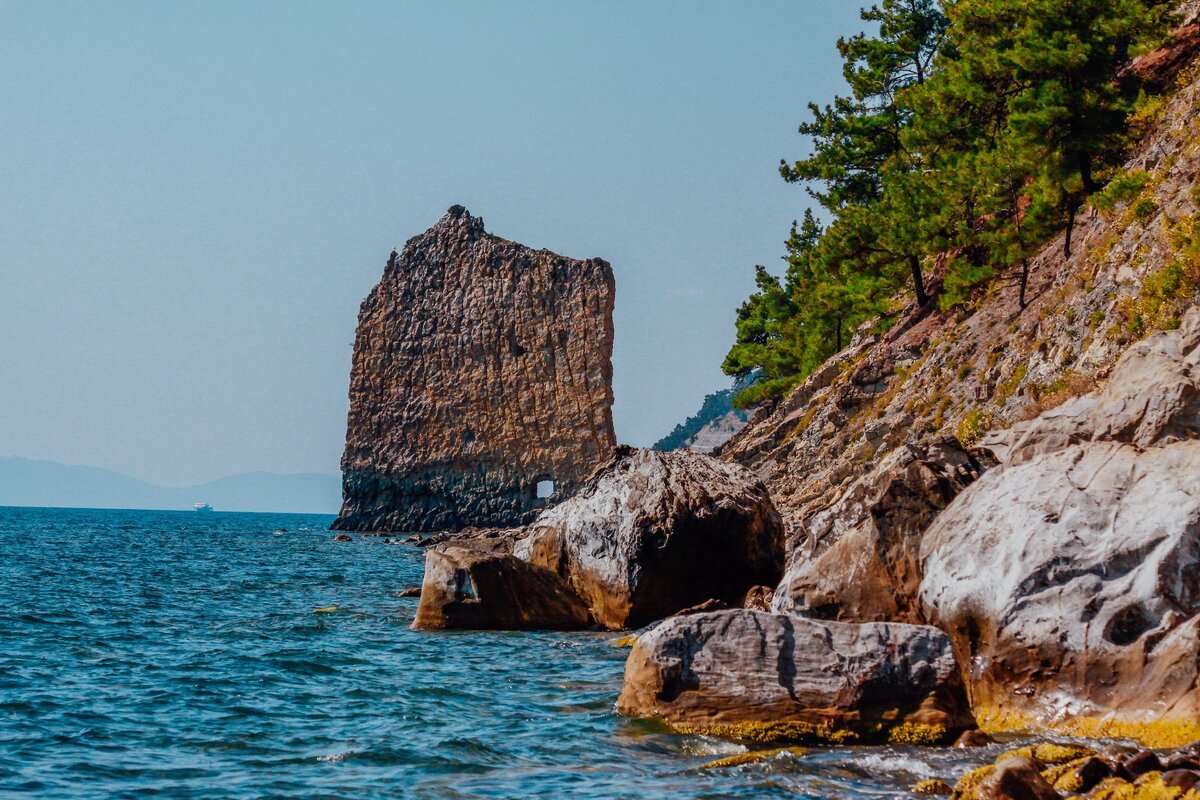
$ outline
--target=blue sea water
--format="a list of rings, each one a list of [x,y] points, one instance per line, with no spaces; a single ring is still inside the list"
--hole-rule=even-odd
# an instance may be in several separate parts
[[[417,632],[408,629],[418,601],[396,595],[421,581],[423,552],[368,536],[338,544],[327,529],[332,517],[303,515],[0,508],[0,797],[75,798],[526,798],[903,798],[914,781],[930,777],[950,779],[996,755],[991,748],[971,752],[918,748],[817,749],[732,769],[702,770],[702,764],[745,749],[735,743],[670,733],[614,713],[626,652],[611,633]]]

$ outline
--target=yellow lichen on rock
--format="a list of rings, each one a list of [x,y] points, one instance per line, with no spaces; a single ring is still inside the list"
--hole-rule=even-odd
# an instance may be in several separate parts
[[[837,745],[855,743],[860,739],[859,735],[850,730],[798,721],[774,722],[747,721],[734,723],[694,724],[678,724],[671,726],[679,733],[703,735],[761,743],[796,742],[805,742]]]
[[[805,748],[793,746],[754,751],[735,755],[709,762],[702,765],[701,769],[717,769],[728,768],[765,761],[785,753],[794,756],[800,756],[808,753]]]
[[[1046,766],[1061,765],[1095,755],[1096,751],[1090,748],[1079,745],[1065,745],[1053,743],[1042,743],[1024,747],[1005,753],[997,759],[996,764],[1001,760],[1013,757],[1028,757]]]
[[[1162,772],[1153,771],[1140,776],[1135,783],[1129,783],[1117,778],[1111,778],[1104,781],[1088,796],[1094,800],[1200,800],[1200,793],[1193,789],[1185,790],[1181,787],[1169,786],[1162,781]]]
[[[1200,740],[1200,721],[1189,719],[1150,719],[1142,720],[1123,718],[1081,716],[1059,721],[1050,721],[993,706],[980,706],[973,709],[979,728],[989,734],[1045,730],[1069,736],[1091,739],[1132,739],[1147,747],[1158,749],[1178,747]]]
[[[1047,769],[1040,774],[1052,785],[1055,790],[1061,792],[1076,793],[1082,790],[1084,780],[1080,770],[1089,760],[1092,756],[1083,756]]]
[[[623,648],[632,647],[636,644],[638,637],[636,634],[631,634],[613,640],[612,646],[618,648]]]
[[[953,791],[949,785],[940,779],[927,779],[919,782],[912,787],[911,791],[913,794],[934,795],[949,795]]]
[[[991,765],[984,766],[967,773],[960,778],[954,789],[954,797],[958,800],[975,800],[978,788],[996,769],[996,765],[1010,758],[1029,758],[1046,767],[1053,767],[1041,773],[1048,783],[1054,784],[1057,791],[1076,791],[1057,785],[1056,781],[1077,777],[1074,772],[1089,758],[1095,756],[1096,752],[1084,746],[1049,743],[1040,743],[1019,748],[1000,754]]]
[[[926,745],[930,746],[945,743],[952,737],[952,733],[944,726],[929,724],[906,722],[891,729],[888,733],[888,741],[893,744]]]
[[[995,765],[987,765],[971,771],[962,776],[955,785],[953,795],[956,800],[974,800],[977,795],[977,791],[981,783],[987,779],[995,770]]]

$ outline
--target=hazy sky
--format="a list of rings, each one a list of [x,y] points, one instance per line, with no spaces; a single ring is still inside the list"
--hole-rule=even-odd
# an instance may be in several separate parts
[[[454,203],[463,204],[497,235],[578,258],[604,257],[616,272],[615,420],[620,440],[646,446],[696,410],[705,393],[727,385],[719,364],[732,341],[735,309],[751,290],[754,264],[778,268],[789,224],[808,204],[804,192],[777,177],[778,160],[803,155],[805,143],[795,131],[809,99],[826,100],[841,87],[835,39],[858,29],[857,3],[831,0],[780,2],[555,2],[4,3],[0,40],[0,453],[104,467],[177,486],[245,470],[336,472],[344,439],[347,383],[358,304],[380,276],[390,249],[430,226]]]

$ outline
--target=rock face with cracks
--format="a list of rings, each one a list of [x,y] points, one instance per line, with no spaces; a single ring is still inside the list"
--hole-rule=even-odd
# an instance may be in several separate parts
[[[963,492],[933,524],[920,545],[924,576],[920,594],[928,619],[952,634],[959,658],[969,670],[973,703],[982,725],[995,729],[1040,724],[1082,734],[1132,736],[1163,747],[1200,738],[1200,447],[1200,309],[1191,310],[1179,330],[1156,334],[1128,349],[1103,388],[982,441],[1002,462]]]
[[[614,279],[610,266],[601,259],[575,260],[501,239],[484,231],[483,221],[456,205],[431,229],[414,238],[390,258],[382,278],[361,306],[354,352],[346,448],[342,462],[344,501],[335,529],[425,531],[526,524],[553,501],[570,496],[595,467],[610,457],[616,444],[611,418]],[[539,498],[539,483],[554,492],[550,499]]]
[[[598,624],[611,629],[638,627],[711,599],[739,607],[751,587],[776,584],[782,571],[783,537],[781,522],[763,484],[744,468],[686,451],[663,452],[622,448],[612,462],[589,480],[574,497],[543,513],[531,528],[530,535],[516,545],[513,554],[561,575],[584,600]]]
[[[669,618],[640,636],[629,657],[617,710],[630,715],[661,718],[677,730],[758,741],[801,741],[832,743],[948,743],[964,730],[974,726],[949,637],[932,627],[889,623],[847,624],[745,610],[733,610]]]
[[[791,551],[789,565],[774,599],[774,611],[799,613],[816,618],[858,622],[877,621],[924,622],[919,599],[920,574],[919,553],[921,538],[932,520],[984,470],[979,461],[951,439],[927,446],[905,445],[888,454],[869,473],[857,481],[829,507],[815,514],[807,523]]]

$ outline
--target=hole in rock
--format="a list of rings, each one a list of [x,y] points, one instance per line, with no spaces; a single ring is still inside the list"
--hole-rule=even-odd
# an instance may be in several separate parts
[[[554,480],[549,479],[538,480],[536,487],[536,497],[539,499],[547,499],[553,496],[555,488]]]
[[[1157,621],[1149,610],[1139,605],[1133,605],[1125,608],[1113,615],[1105,629],[1104,636],[1107,640],[1119,646],[1126,646],[1135,642],[1145,633],[1157,625]]]

